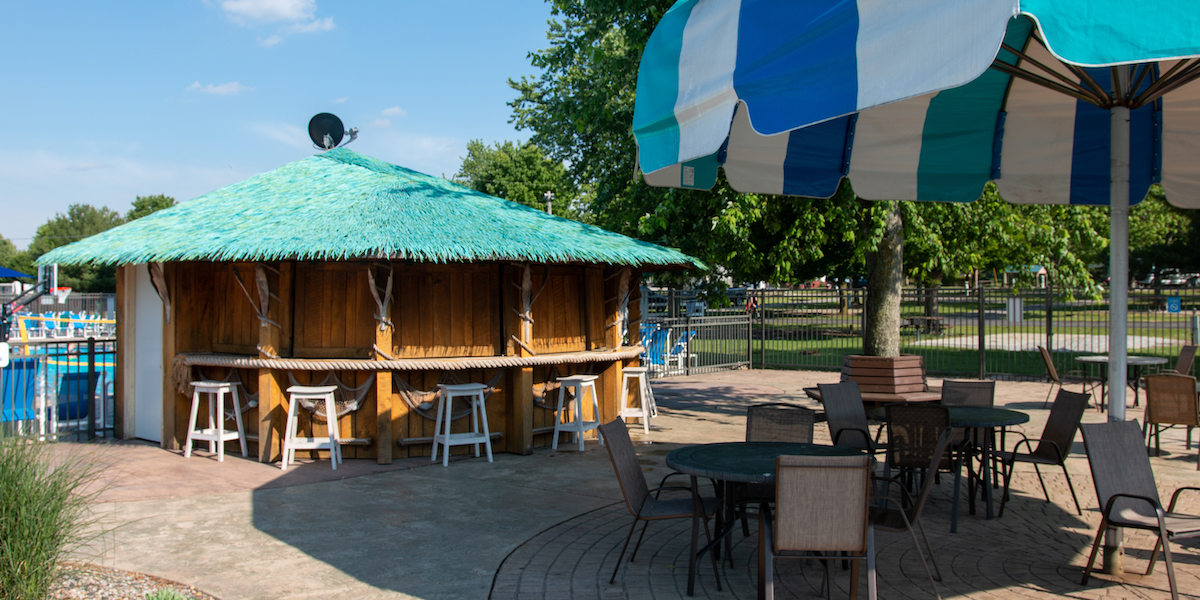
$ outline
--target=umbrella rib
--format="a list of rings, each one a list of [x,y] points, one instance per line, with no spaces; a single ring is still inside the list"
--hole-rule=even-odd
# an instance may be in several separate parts
[[[1131,101],[1131,107],[1139,107],[1155,100],[1164,94],[1177,88],[1195,79],[1196,73],[1200,73],[1200,59],[1189,61],[1185,59],[1179,62],[1155,81],[1145,90]]]
[[[1108,92],[1101,86],[1095,80],[1085,69],[1068,63],[1062,62],[1061,64],[1077,76],[1091,89],[1096,98],[1103,98],[1102,102],[1097,105],[1101,106],[1107,104],[1108,100]],[[1033,39],[1049,52],[1050,52],[1043,39],[1040,30],[1035,29]]]
[[[1175,90],[1195,80],[1200,77],[1200,64],[1180,74],[1170,82],[1163,86],[1153,93],[1141,96],[1136,100],[1140,100],[1139,107],[1156,100],[1162,96]]]
[[[1149,73],[1153,70],[1151,65],[1148,63],[1143,63],[1139,65],[1141,68],[1138,73],[1138,75],[1130,87],[1129,90],[1124,99],[1124,103],[1127,107],[1131,103],[1136,91],[1140,86],[1147,75]]]
[[[1095,90],[1091,90],[1087,88],[1063,74],[1011,46],[1007,44],[1002,44],[1002,49],[1007,50],[1022,60],[1031,63],[1043,71],[1053,76],[1081,93],[1086,94],[1100,100],[1095,94]],[[1014,68],[1021,68],[1014,65]]]
[[[1030,82],[1074,98],[1103,107],[1105,106],[1097,102],[1097,99],[1090,94],[1081,93],[1073,89],[1032,73],[1019,69],[1001,61],[994,60],[991,67],[1009,75],[1023,79]]]

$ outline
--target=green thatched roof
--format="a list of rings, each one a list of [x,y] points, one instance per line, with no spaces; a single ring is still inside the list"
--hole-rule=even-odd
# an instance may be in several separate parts
[[[334,149],[281,167],[47,253],[38,260],[39,264],[118,264],[196,260],[226,261],[291,259],[310,260],[338,260],[371,257],[388,257],[426,262],[467,262],[503,260],[555,263],[576,262],[674,268],[704,267],[701,262],[677,251],[562,218],[344,149]]]

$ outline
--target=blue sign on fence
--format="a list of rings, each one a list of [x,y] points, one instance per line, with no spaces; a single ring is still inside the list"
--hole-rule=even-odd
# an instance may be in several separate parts
[[[1182,308],[1182,303],[1180,297],[1168,297],[1166,300],[1167,313],[1180,313]]]

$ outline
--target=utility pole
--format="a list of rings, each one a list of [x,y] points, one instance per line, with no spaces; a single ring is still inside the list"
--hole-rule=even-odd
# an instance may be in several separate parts
[[[543,196],[546,203],[546,213],[552,215],[552,204],[555,194],[551,191],[546,191]]]

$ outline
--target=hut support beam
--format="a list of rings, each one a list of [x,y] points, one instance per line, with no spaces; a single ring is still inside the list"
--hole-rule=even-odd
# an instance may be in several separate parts
[[[176,349],[176,338],[175,329],[180,319],[171,320],[170,301],[175,294],[170,284],[176,283],[173,265],[166,264],[160,266],[163,283],[159,291],[163,304],[163,369],[174,364]],[[182,395],[177,392],[170,377],[163,377],[163,410],[161,447],[168,450],[179,450],[182,442],[178,433],[181,429],[176,422],[177,404],[183,401]],[[153,280],[154,276],[154,266],[150,265]]]
[[[391,464],[393,459],[392,400],[393,380],[391,371],[384,370],[377,372],[375,384],[376,416],[376,441],[377,463],[382,465]],[[386,287],[381,294],[375,283],[377,278],[373,276],[369,277],[372,293],[378,306],[377,325],[374,330],[375,334],[373,356],[375,360],[387,360],[391,358],[379,350],[393,351],[394,326],[390,318],[390,307],[392,292],[392,274],[390,266]]]
[[[510,434],[506,445],[509,452],[525,455],[533,454],[533,367],[511,369],[511,411],[509,421]],[[532,338],[532,305],[533,301],[532,274],[529,265],[521,265],[521,269],[516,301],[509,305],[516,310],[503,312],[506,318],[502,321],[508,324],[505,339],[512,338],[517,344],[507,344],[508,354],[521,357],[534,355],[529,349]],[[505,299],[514,297],[508,285],[503,285]],[[509,316],[512,311],[519,314]]]
[[[283,387],[283,374],[269,369],[259,369],[258,376],[259,403],[258,408],[259,428],[258,450],[260,462],[269,463],[281,458],[284,396]],[[284,345],[282,328],[277,323],[291,323],[293,263],[281,263],[278,274],[264,274],[269,285],[272,278],[276,278],[277,300],[269,294],[267,305],[264,309],[268,319],[260,320],[258,345],[260,358],[266,358],[272,355],[280,355]]]
[[[606,278],[604,293],[602,297],[605,328],[604,337],[605,345],[610,348],[620,348],[622,344],[622,329],[619,325],[623,317],[624,309],[630,278],[630,268],[620,268],[618,278]],[[628,400],[621,386],[624,363],[617,359],[604,370],[602,390],[604,400],[601,404],[601,415],[597,415],[600,422],[608,422],[618,417]]]

